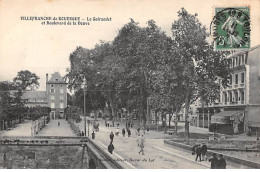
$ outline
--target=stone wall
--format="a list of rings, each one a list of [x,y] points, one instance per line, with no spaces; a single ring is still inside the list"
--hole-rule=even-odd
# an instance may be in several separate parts
[[[83,150],[82,146],[57,146],[59,145],[51,146],[46,146],[32,145],[28,146],[16,145],[1,145],[0,150],[0,168],[23,169],[23,168],[30,169],[77,169],[82,168],[83,164],[82,158]]]

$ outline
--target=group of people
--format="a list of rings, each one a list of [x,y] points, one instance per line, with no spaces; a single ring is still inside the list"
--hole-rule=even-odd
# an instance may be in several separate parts
[[[199,157],[199,161],[203,161],[207,160],[207,156],[206,155],[207,151],[207,147],[205,143],[202,143],[202,147],[200,144],[193,146],[192,150],[192,154],[196,154],[196,158],[195,160],[197,161]]]
[[[149,126],[148,128],[147,126],[145,131],[145,127],[143,127],[143,133],[144,135],[146,130],[146,134],[149,134],[149,129],[150,131]],[[139,126],[137,129],[137,134],[139,135],[140,134],[140,130],[141,130]]]
[[[195,145],[192,149],[192,153],[193,155],[196,154],[195,162],[196,161],[197,161],[199,157],[199,161],[207,161],[207,158],[208,160],[206,153],[207,155],[207,145],[204,143],[202,143],[202,147],[200,144]],[[213,153],[213,157],[209,159],[209,162],[211,162],[211,169],[226,169],[226,162],[222,154],[221,155],[220,153],[218,158],[216,153]]]

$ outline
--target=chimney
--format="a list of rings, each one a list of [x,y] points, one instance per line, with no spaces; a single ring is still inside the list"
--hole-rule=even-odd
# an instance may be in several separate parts
[[[46,84],[48,81],[48,72],[46,75]]]

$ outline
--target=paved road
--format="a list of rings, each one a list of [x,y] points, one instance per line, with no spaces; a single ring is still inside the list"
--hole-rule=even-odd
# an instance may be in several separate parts
[[[66,120],[60,119],[62,120],[52,120],[39,132],[38,136],[76,136],[71,129],[70,126]],[[58,127],[58,122],[60,122],[60,124]]]
[[[67,121],[63,120],[52,120],[36,135],[41,136],[76,136],[71,129]],[[26,121],[26,122],[19,124],[19,126],[8,131],[3,132],[1,135],[4,136],[31,136],[31,125],[32,127],[31,121]],[[58,121],[60,122],[60,126],[58,126]]]
[[[113,155],[115,159],[122,160],[123,165],[127,168],[150,169],[208,169],[210,166],[209,162],[195,162],[195,157],[190,154],[192,153],[183,152],[177,149],[164,145],[163,140],[157,137],[162,134],[155,131],[150,131],[149,135],[145,134],[145,146],[144,150],[146,155],[139,155],[138,151],[139,149],[136,142],[137,136],[134,130],[132,130],[132,137],[123,137],[120,133],[119,135],[114,137],[114,143],[115,149]],[[100,122],[100,131],[96,133],[96,139],[93,141],[99,145],[106,151],[110,141],[109,134],[111,131],[115,132],[117,128],[113,127],[105,127],[104,122]],[[84,125],[82,121],[79,125],[80,129],[83,131]],[[90,124],[90,134],[93,132],[92,127]],[[118,130],[121,132],[122,127]]]
[[[10,130],[6,131],[5,131],[0,135],[5,136],[31,136],[31,128],[32,124],[31,121],[26,121],[20,124],[16,127]]]

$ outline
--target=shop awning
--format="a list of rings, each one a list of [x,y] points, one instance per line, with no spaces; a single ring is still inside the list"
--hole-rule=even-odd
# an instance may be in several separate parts
[[[211,117],[211,123],[222,124],[231,124],[231,120],[234,120],[234,116],[242,114],[241,115],[245,112],[241,111],[223,111],[221,112],[216,114]]]

